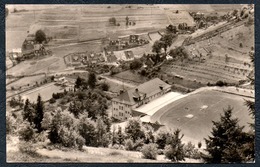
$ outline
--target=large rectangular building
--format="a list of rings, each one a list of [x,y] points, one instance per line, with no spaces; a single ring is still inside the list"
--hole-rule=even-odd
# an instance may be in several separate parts
[[[171,90],[171,86],[158,78],[156,78],[137,86],[137,87],[121,93],[120,95],[115,98],[112,99],[112,117],[116,118],[116,119],[124,121],[133,116],[132,108],[133,109],[137,108],[144,104],[148,103],[154,99],[159,97],[163,95]]]

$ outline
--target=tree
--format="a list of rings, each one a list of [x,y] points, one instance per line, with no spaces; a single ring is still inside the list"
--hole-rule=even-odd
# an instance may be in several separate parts
[[[181,139],[182,139],[184,135],[180,136],[180,132],[181,132],[178,128],[173,134],[170,140],[170,144],[165,147],[165,151],[164,153],[166,157],[167,158],[174,162],[185,161],[184,157],[185,155],[184,148],[184,144],[182,144]]]
[[[152,48],[152,52],[154,52],[158,55],[161,51],[162,47],[163,49],[164,43],[162,41],[156,40],[153,45]]]
[[[44,115],[44,104],[40,95],[38,95],[36,107],[35,105],[35,116],[34,121],[35,127],[39,133],[40,132],[42,131],[41,123]]]
[[[111,17],[113,18],[109,18],[109,23],[115,26],[116,26],[116,22],[117,22],[115,18],[116,17]]]
[[[46,41],[46,34],[43,32],[45,31],[39,30],[37,32],[36,30],[35,39],[36,41],[40,43],[43,43],[41,42]]]
[[[158,149],[164,149],[166,145],[170,144],[170,139],[172,138],[172,134],[168,131],[164,130],[160,130],[156,135],[155,138],[155,142],[158,146]]]
[[[48,137],[53,144],[61,144],[62,146],[75,148],[82,149],[83,146],[85,142],[84,138],[79,134],[79,125],[78,121],[73,115],[66,111],[57,110],[52,120]]]
[[[85,139],[85,144],[88,146],[95,146],[96,144],[96,137],[95,126],[96,126],[95,122],[85,116],[84,115],[81,119],[80,117],[79,131],[80,135]]]
[[[131,118],[133,119],[129,119],[126,125],[125,130],[126,137],[132,139],[134,143],[135,143],[137,139],[141,139],[145,138],[145,135],[143,131],[142,130],[142,126],[141,121],[135,118]]]
[[[142,67],[143,63],[138,59],[133,60],[130,64],[130,69],[132,70],[136,70]]]
[[[166,55],[167,48],[171,46],[173,42],[174,38],[176,38],[176,36],[172,34],[166,34],[162,36],[160,40],[161,42],[162,40],[164,51],[165,49],[165,53]]]
[[[177,33],[177,29],[176,26],[174,26],[170,24],[170,25],[166,27],[166,29],[167,33],[171,33],[176,34]]]
[[[88,84],[91,89],[94,89],[96,85],[97,79],[96,78],[96,74],[92,72],[90,72],[88,78]]]
[[[122,145],[124,142],[125,137],[122,131],[122,130],[121,126],[118,126],[117,136],[118,140],[118,144]]]
[[[82,78],[78,76],[75,82],[75,88],[80,88],[82,86],[83,80]]]
[[[108,146],[109,142],[108,134],[106,130],[107,130],[107,128],[104,122],[103,122],[102,118],[98,117],[100,118],[97,118],[96,123],[96,128],[97,142],[97,146],[101,146],[106,147]]]
[[[81,106],[81,104],[80,103],[75,101],[74,99],[72,102],[73,103],[70,103],[68,111],[69,111],[76,117],[74,118],[79,118],[79,114],[82,113]]]
[[[238,119],[236,118],[232,118],[232,110],[234,109],[229,106],[228,108],[223,110],[225,115],[221,115],[220,120],[221,121],[212,121],[213,123],[212,133],[211,131],[212,136],[209,136],[208,139],[205,139],[206,145],[206,150],[208,153],[208,155],[204,155],[202,156],[206,163],[237,163],[244,162],[245,160],[243,148],[242,145],[246,143],[249,139],[247,135],[243,130],[243,125],[242,127],[238,125]]]
[[[57,143],[61,143],[62,139],[61,141],[61,136],[59,134],[60,127],[62,123],[62,115],[60,110],[57,110],[56,113],[53,118],[51,122],[50,129],[49,134],[48,132],[48,137],[51,142],[51,143],[55,144]]]
[[[23,120],[27,120],[30,124],[31,125],[35,124],[34,123],[34,121],[36,114],[35,108],[33,106],[30,102],[29,99],[26,99],[23,112]]]
[[[125,19],[126,21],[126,25],[127,27],[129,23],[129,19],[127,15]]]
[[[118,137],[116,132],[116,128],[114,124],[112,127],[112,131],[111,136],[112,146],[118,143]]]

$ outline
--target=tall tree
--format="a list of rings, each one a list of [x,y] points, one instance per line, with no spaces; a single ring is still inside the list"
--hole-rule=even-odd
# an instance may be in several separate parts
[[[244,154],[242,145],[246,143],[249,139],[247,135],[243,130],[243,125],[242,127],[238,125],[238,119],[236,118],[232,118],[232,110],[233,110],[230,106],[226,109],[224,109],[224,115],[221,115],[220,121],[212,121],[213,123],[212,133],[211,131],[212,136],[209,136],[208,139],[205,139],[206,145],[206,150],[208,153],[208,155],[203,155],[203,159],[208,163],[239,163],[245,161],[245,157],[242,155]]]
[[[78,76],[75,82],[75,88],[80,88],[82,86],[83,80],[82,78]]]
[[[123,145],[125,137],[122,131],[122,130],[121,126],[118,126],[117,136],[118,138],[118,144]]]
[[[98,117],[100,118],[97,118],[96,123],[96,128],[97,142],[97,146],[101,146],[106,147],[108,144],[109,143],[108,138],[108,134],[106,130],[107,128],[105,124],[102,119],[103,118]]]
[[[38,95],[36,107],[35,105],[35,112],[36,110],[34,121],[35,127],[38,131],[39,132],[43,131],[42,130],[41,123],[43,119],[44,113],[44,104],[40,95]]]
[[[88,146],[95,146],[96,144],[96,137],[95,126],[96,126],[95,122],[91,120],[85,116],[81,118],[80,117],[79,131],[80,135],[85,139],[85,144]]]
[[[96,78],[96,74],[92,72],[90,72],[89,75],[88,80],[88,84],[91,89],[94,89],[96,85],[97,79]]]
[[[182,139],[184,135],[180,136],[180,131],[181,133],[180,129],[177,129],[173,134],[171,138],[170,137],[170,142],[169,142],[170,144],[165,147],[165,151],[164,153],[166,157],[167,158],[174,162],[185,161],[184,157],[185,155],[184,149],[184,145],[181,140]]]
[[[34,123],[35,115],[36,114],[35,109],[30,102],[29,99],[26,99],[23,112],[23,119],[28,121],[30,124],[31,125],[35,124]]]

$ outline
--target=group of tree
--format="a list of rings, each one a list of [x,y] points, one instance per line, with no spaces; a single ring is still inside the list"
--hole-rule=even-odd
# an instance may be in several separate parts
[[[76,80],[75,85],[75,89],[79,89],[84,90],[90,88],[90,89],[94,89],[96,86],[97,82],[97,78],[95,73],[91,72],[90,72],[88,76],[88,78],[86,81],[83,77],[82,79],[79,75],[78,78]]]
[[[88,76],[88,78],[86,81],[83,77],[82,79],[79,75],[75,82],[75,89],[79,89],[84,90],[90,88],[90,89],[94,89],[96,87],[97,81],[96,74],[92,72],[90,72]]]
[[[160,54],[162,49],[164,49],[165,55],[167,54],[167,48],[171,46],[175,38],[177,38],[177,35],[176,35],[172,33],[167,33],[163,35],[160,39],[160,40],[155,41],[152,47],[152,51],[156,53],[157,55]]]
[[[173,42],[177,37],[177,33],[176,35],[177,30],[175,26],[170,25],[166,27],[166,33],[159,39],[161,40],[156,40],[153,45],[152,47],[152,51],[156,53],[158,55],[160,54],[162,49],[164,49],[165,55],[167,54],[167,48],[171,46]]]
[[[117,131],[113,130],[112,133],[112,148],[118,149],[123,148],[130,151],[142,151],[144,158],[151,159],[156,159],[157,154],[163,154],[169,159],[174,162],[177,162],[185,160],[184,157],[186,156],[184,148],[185,144],[183,144],[181,140],[183,135],[181,137],[179,128],[175,131],[161,130],[159,132],[155,132],[154,128],[148,124],[144,124],[137,118],[133,118],[128,120],[124,130],[119,126]]]
[[[37,103],[32,103],[28,100],[30,99],[26,99],[24,106],[23,113],[23,119],[28,122],[31,126],[37,130],[37,132],[41,132],[43,130],[41,125],[42,119],[43,121],[44,109],[44,103],[40,95],[38,95],[37,99]]]

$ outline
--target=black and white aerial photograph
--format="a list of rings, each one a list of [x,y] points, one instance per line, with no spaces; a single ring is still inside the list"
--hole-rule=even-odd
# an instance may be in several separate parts
[[[5,4],[6,84],[6,163],[180,163],[255,163],[255,41],[254,4],[80,4],[76,5],[68,4]]]

